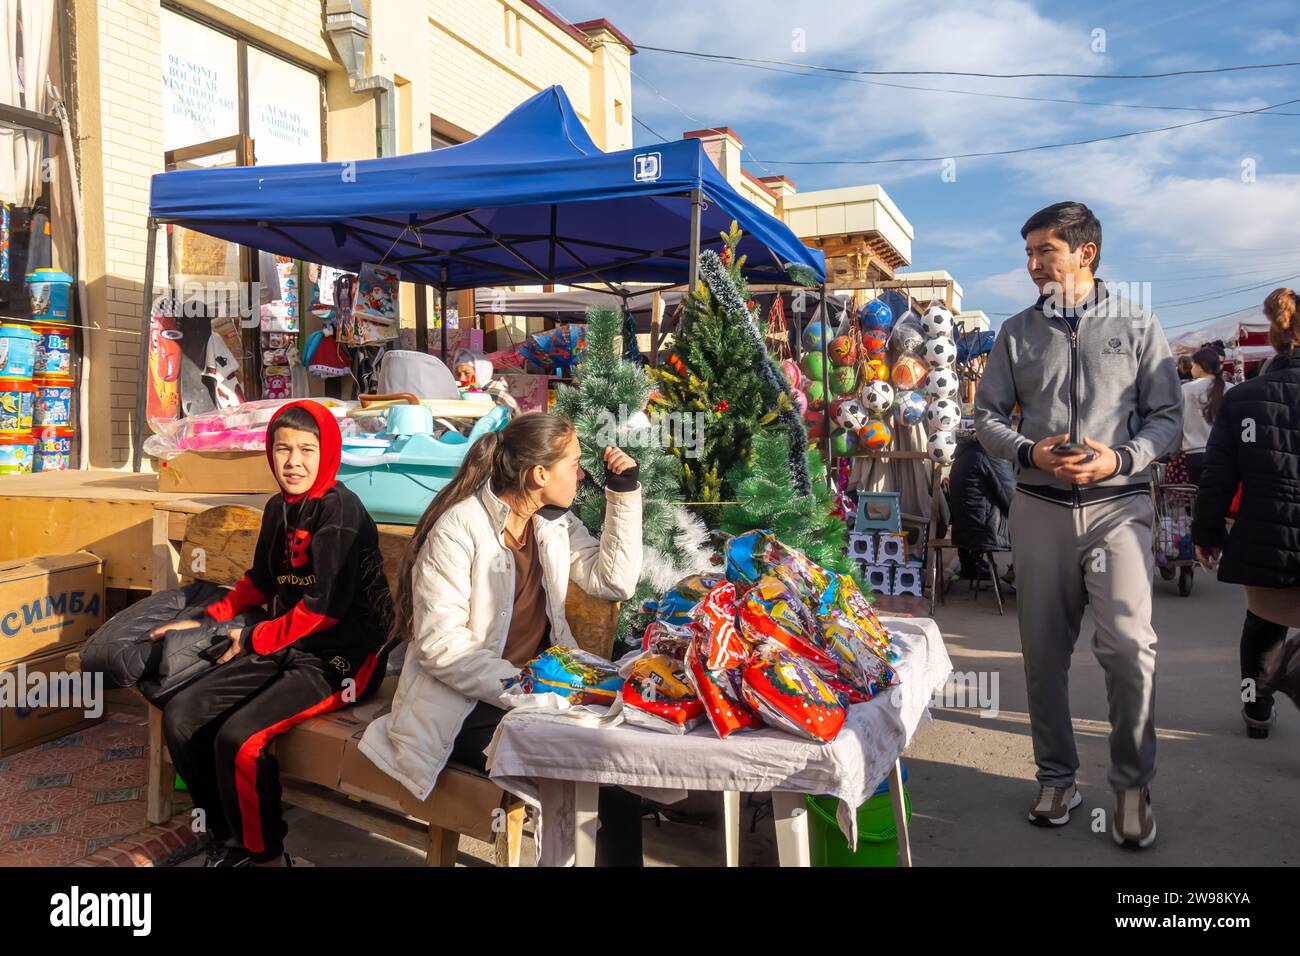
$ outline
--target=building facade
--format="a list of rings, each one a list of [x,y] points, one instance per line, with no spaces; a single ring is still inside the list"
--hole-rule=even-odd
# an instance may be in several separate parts
[[[151,176],[166,169],[197,165],[338,161],[425,150],[464,141],[486,130],[519,102],[550,85],[562,85],[596,143],[608,151],[632,146],[631,43],[607,20],[568,24],[537,0],[367,0],[67,0],[73,63],[71,96],[85,215],[86,251],[80,266],[89,294],[85,347],[91,467],[121,467],[130,461],[145,289],[146,226]],[[159,242],[156,289],[168,273],[165,243]],[[410,316],[413,290],[404,289],[404,314]]]

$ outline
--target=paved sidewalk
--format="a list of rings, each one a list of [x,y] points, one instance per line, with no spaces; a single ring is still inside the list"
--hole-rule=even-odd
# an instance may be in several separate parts
[[[1008,603],[1007,617],[999,617],[989,591],[973,601],[963,582],[935,612],[956,671],[985,671],[998,674],[1001,714],[986,720],[972,710],[935,709],[935,720],[923,725],[907,753],[914,806],[913,849],[917,865],[1158,865],[1191,866],[1290,865],[1300,864],[1300,827],[1296,826],[1296,800],[1300,792],[1300,712],[1287,698],[1278,698],[1279,719],[1268,740],[1247,739],[1240,716],[1238,644],[1244,612],[1243,592],[1198,569],[1191,596],[1179,598],[1174,582],[1156,580],[1153,619],[1159,637],[1157,675],[1158,772],[1151,789],[1160,834],[1154,847],[1137,853],[1116,847],[1108,834],[1090,830],[1095,807],[1113,814],[1113,796],[1106,781],[1108,726],[1103,672],[1091,653],[1091,615],[1086,615],[1071,668],[1071,698],[1081,766],[1078,784],[1085,800],[1065,828],[1045,830],[1030,826],[1025,815],[1037,795],[1014,599]]]

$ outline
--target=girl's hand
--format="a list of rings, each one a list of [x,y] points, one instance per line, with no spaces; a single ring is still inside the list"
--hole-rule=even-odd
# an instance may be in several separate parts
[[[243,654],[245,649],[242,644],[243,628],[238,628],[230,631],[229,636],[231,644],[228,650],[216,661],[216,665],[221,665]]]
[[[153,630],[149,635],[150,640],[155,641],[162,639],[169,632],[193,629],[200,626],[200,621],[196,620],[186,620],[184,621],[178,621],[163,625]]]
[[[629,468],[637,467],[635,462],[626,452],[614,447],[606,447],[604,453],[604,460],[607,470],[615,474],[621,474]]]

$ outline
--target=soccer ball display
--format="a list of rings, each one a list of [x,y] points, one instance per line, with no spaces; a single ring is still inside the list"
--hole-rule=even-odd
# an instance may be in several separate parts
[[[954,365],[956,357],[956,349],[955,344],[951,338],[942,336],[929,339],[924,345],[923,354],[926,362],[931,368],[950,367]]]
[[[831,449],[833,454],[840,457],[849,457],[858,449],[859,437],[855,431],[835,431],[831,437]]]
[[[888,340],[887,334],[882,332],[864,332],[862,336],[863,348],[867,358],[883,358],[887,354]]]
[[[953,401],[949,399],[938,399],[930,404],[926,412],[926,422],[931,432],[950,431],[955,430],[960,423],[961,416],[960,407]]]
[[[922,421],[925,416],[927,406],[925,398],[919,391],[903,391],[898,394],[895,407],[897,417],[906,425],[914,425]]]
[[[862,405],[871,413],[876,415],[883,414],[893,405],[894,397],[894,389],[888,384],[881,381],[873,381],[863,387],[860,396]]]
[[[956,437],[952,431],[938,431],[929,435],[927,442],[927,453],[933,461],[942,465],[951,465],[954,459],[956,448]]]
[[[865,424],[869,417],[866,410],[857,398],[848,398],[835,403],[832,409],[832,417],[836,426],[847,431],[858,432]]]
[[[890,368],[887,362],[882,359],[872,359],[860,366],[860,378],[864,384],[873,381],[890,381]]]
[[[846,366],[853,365],[857,359],[857,348],[853,339],[848,336],[839,336],[832,340],[828,347],[828,352],[832,362],[837,366]]]
[[[888,305],[878,299],[868,302],[859,312],[859,322],[863,331],[888,331],[893,323],[893,315]]]
[[[921,329],[926,338],[942,337],[951,337],[954,321],[952,313],[944,306],[937,304],[932,304],[921,317]]]
[[[927,377],[925,393],[930,400],[944,399],[953,399],[957,395],[959,387],[959,381],[956,374],[951,370],[945,367],[933,370]]]
[[[913,390],[918,388],[927,376],[927,370],[923,362],[911,354],[903,356],[894,364],[891,377],[893,385],[899,390]]]
[[[886,448],[892,440],[892,434],[887,424],[882,421],[870,421],[859,433],[859,445],[875,450]]]

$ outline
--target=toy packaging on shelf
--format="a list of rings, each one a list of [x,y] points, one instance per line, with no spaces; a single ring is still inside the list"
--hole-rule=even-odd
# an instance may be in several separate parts
[[[144,442],[144,453],[156,459],[168,460],[187,451],[216,451],[223,452],[264,450],[266,428],[276,411],[285,404],[285,400],[261,400],[245,403],[233,409],[221,410],[160,425],[157,431]],[[331,411],[344,437],[362,435],[357,419],[348,418],[348,412],[357,407],[357,403],[328,399],[316,399]]]

